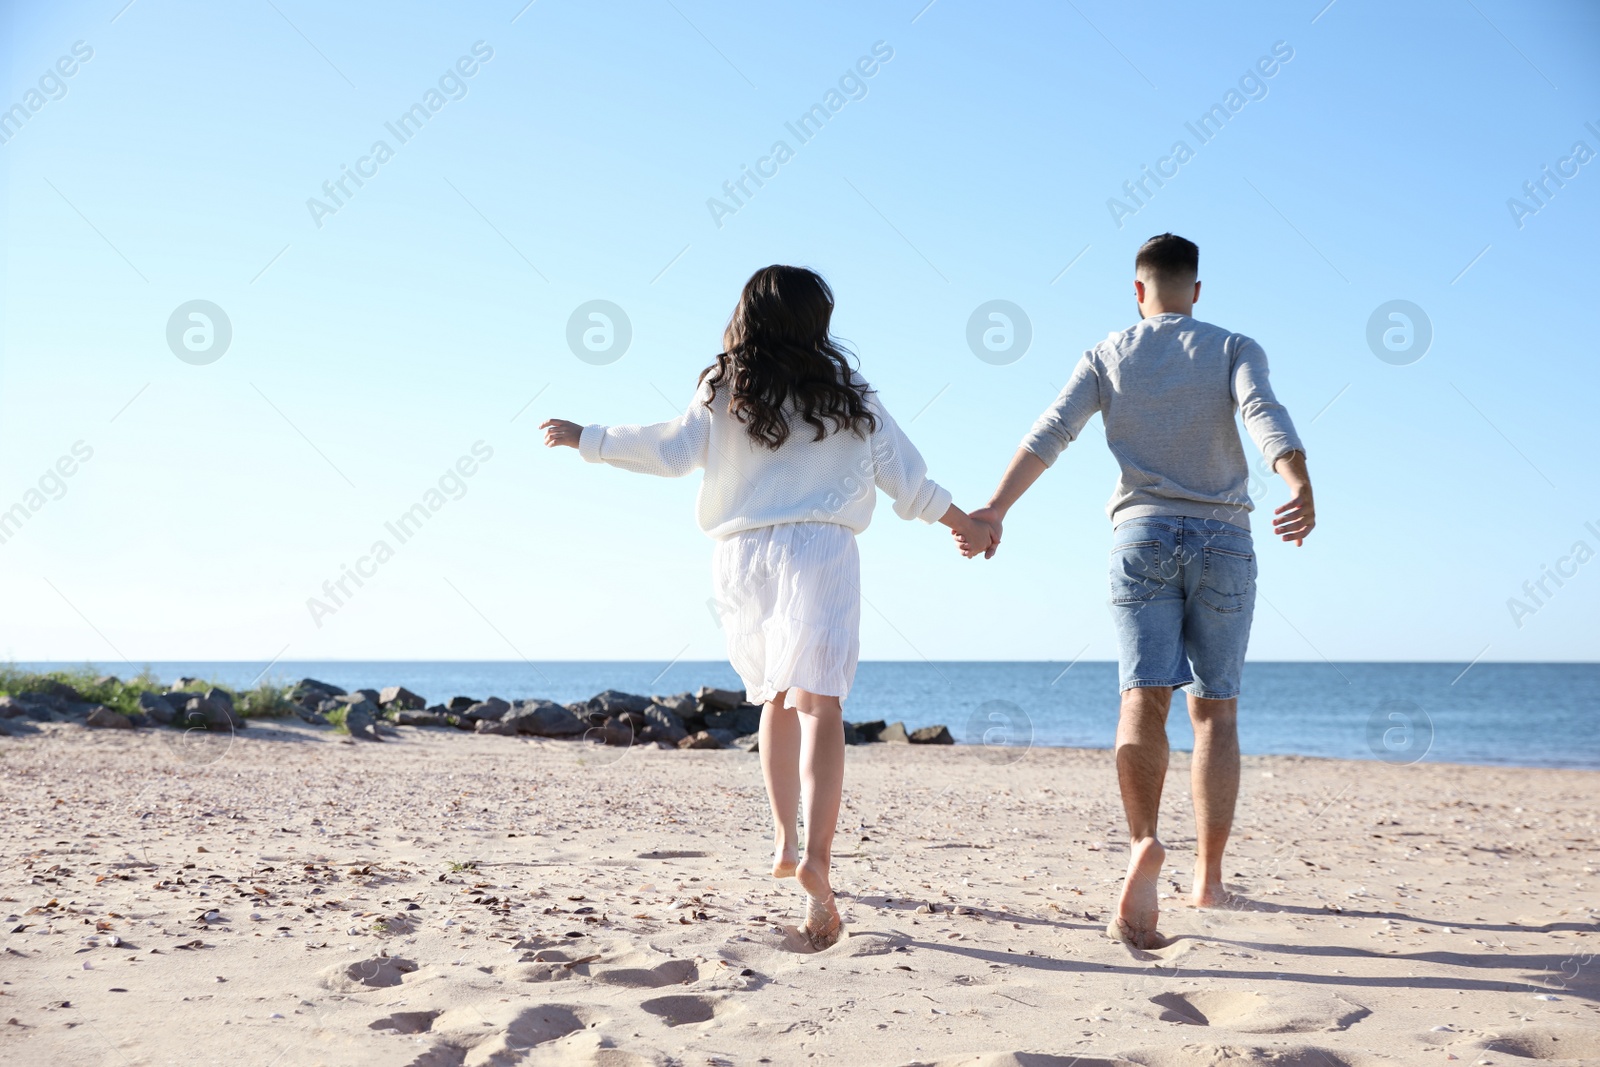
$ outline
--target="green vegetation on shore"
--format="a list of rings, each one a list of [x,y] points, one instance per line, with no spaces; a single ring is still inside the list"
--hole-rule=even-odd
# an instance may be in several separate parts
[[[125,680],[111,676],[101,676],[90,668],[60,669],[41,673],[22,669],[12,664],[0,665],[0,695],[15,696],[32,692],[51,693],[58,684],[68,686],[78,694],[84,702],[102,704],[130,717],[139,712],[139,697],[144,691],[164,695],[179,691],[200,695],[213,686],[232,696],[235,713],[246,718],[270,718],[292,714],[289,686],[263,681],[250,690],[240,691],[219,683],[196,681],[179,690],[171,689],[146,668],[133,678]]]

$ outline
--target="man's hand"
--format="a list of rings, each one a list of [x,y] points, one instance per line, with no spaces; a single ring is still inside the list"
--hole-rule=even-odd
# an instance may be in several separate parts
[[[974,511],[968,516],[976,523],[982,524],[989,531],[990,543],[984,548],[984,555],[986,559],[993,557],[1000,543],[1002,532],[1002,515],[995,507],[989,506]]]
[[[1284,479],[1290,490],[1291,500],[1275,509],[1273,523],[1274,533],[1286,542],[1293,541],[1298,548],[1314,529],[1316,522],[1313,492],[1306,466],[1304,453],[1296,451],[1280,457],[1273,466]]]
[[[565,446],[578,449],[583,427],[567,420],[551,419],[541,424],[541,428],[545,430],[545,443],[547,447]]]

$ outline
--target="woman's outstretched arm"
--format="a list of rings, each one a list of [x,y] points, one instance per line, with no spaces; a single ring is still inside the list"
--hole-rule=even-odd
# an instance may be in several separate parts
[[[705,466],[710,434],[710,413],[699,394],[681,417],[653,425],[583,426],[565,420],[551,419],[541,424],[548,447],[574,447],[589,462],[601,462],[635,472],[671,477],[680,477]]]

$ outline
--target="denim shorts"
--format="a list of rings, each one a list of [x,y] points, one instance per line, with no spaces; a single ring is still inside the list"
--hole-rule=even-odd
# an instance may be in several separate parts
[[[1118,632],[1120,689],[1188,686],[1192,696],[1213,699],[1237,698],[1253,615],[1257,569],[1249,531],[1221,521],[1172,516],[1130,519],[1115,527],[1109,569],[1112,614]]]

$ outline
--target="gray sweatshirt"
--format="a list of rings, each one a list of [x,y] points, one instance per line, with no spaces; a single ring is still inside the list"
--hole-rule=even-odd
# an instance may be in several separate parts
[[[1288,414],[1271,392],[1266,354],[1256,341],[1184,315],[1167,312],[1149,317],[1086,352],[1055,402],[1037,421],[1021,445],[1050,466],[1096,412],[1102,414],[1107,443],[1121,467],[1121,476],[1106,509],[1114,525],[1133,518],[1165,515],[1215,519],[1248,529],[1252,503],[1247,492],[1248,470],[1233,413],[1237,410],[1257,447],[1270,463],[1303,447]]]

